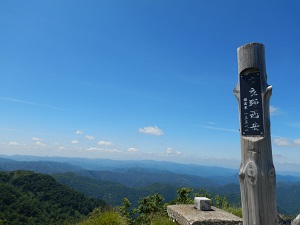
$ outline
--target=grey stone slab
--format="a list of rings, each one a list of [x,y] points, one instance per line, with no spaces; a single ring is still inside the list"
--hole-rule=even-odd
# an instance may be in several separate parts
[[[213,209],[210,211],[200,211],[194,208],[194,205],[169,205],[167,208],[168,216],[177,222],[181,225],[242,225],[244,221],[240,218],[234,215],[223,210],[219,209],[215,207],[210,207]]]
[[[300,214],[292,221],[291,225],[300,225]]]

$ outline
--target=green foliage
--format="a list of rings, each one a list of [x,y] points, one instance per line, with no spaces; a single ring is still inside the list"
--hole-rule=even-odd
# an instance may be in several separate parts
[[[138,202],[139,204],[137,208],[132,208],[132,204],[128,198],[123,198],[123,205],[116,208],[116,211],[109,210],[108,212],[102,211],[98,209],[94,210],[92,216],[87,220],[77,225],[80,225],[109,224],[144,225],[169,225],[176,224],[166,215],[166,205],[163,196],[156,193],[156,194],[141,198]],[[242,212],[241,208],[237,207],[229,206],[226,196],[216,195],[213,199],[212,197],[213,195],[204,189],[200,189],[200,193],[194,193],[194,195],[199,196],[203,196],[208,197],[214,201],[217,207],[221,208],[237,216],[242,217]],[[178,197],[171,202],[181,204],[189,204],[193,202],[191,196],[193,193],[193,189],[189,188],[179,188],[177,191]]]
[[[223,209],[228,212],[233,214],[241,218],[242,218],[242,208],[240,207],[229,206],[225,208],[223,208]]]
[[[0,219],[0,225],[8,225],[8,224],[7,220],[4,220]]]
[[[225,196],[222,198],[223,197],[217,194],[215,197],[215,203],[216,207],[224,209],[228,208],[229,206],[227,199],[227,197]]]
[[[152,219],[150,223],[150,225],[173,225],[175,224],[168,216],[164,215],[155,215]]]
[[[225,209],[229,207],[228,200],[227,202],[227,198],[225,195],[222,200],[222,208],[226,208]]]
[[[222,197],[220,195],[216,195],[215,197],[216,207],[221,208],[222,206]]]
[[[133,221],[132,218],[131,218],[134,213],[131,210],[130,212],[131,204],[131,203],[128,198],[123,198],[123,205],[118,207],[117,208],[122,216],[126,218],[128,222],[132,223],[131,222]]]
[[[176,193],[177,187],[167,184],[163,184],[159,183],[137,188],[132,188],[116,183],[105,181],[84,176],[79,176],[72,173],[68,173],[64,174],[56,174],[52,176],[59,182],[70,187],[75,190],[81,192],[90,197],[104,200],[104,201],[113,206],[119,206],[123,204],[122,199],[125,197],[132,202],[132,207],[137,207],[139,199],[143,198],[144,196],[148,196],[157,193],[163,195],[166,201],[170,201],[176,197]],[[126,179],[127,174],[122,176]]]
[[[203,188],[201,188],[200,191],[200,193],[196,193],[195,196],[205,197],[211,199],[213,199],[212,194],[208,192]]]
[[[194,190],[190,188],[179,188],[177,191],[177,199],[175,199],[176,204],[192,204],[194,200],[193,200],[191,196],[191,192]]]
[[[217,207],[233,214],[241,218],[242,218],[242,208],[240,207],[230,206],[229,204],[226,196],[223,197],[220,195],[219,194],[215,195],[214,199],[213,200],[212,194],[207,192],[206,190],[202,189],[200,191],[201,195],[202,194],[201,196],[205,197],[210,198],[215,205]]]
[[[128,198],[124,198],[123,201],[123,206],[119,207],[120,213],[125,216],[125,217],[130,218],[130,217],[132,214],[129,210],[130,206],[131,208],[131,203]]]
[[[15,171],[13,172],[0,172],[0,191],[1,195],[0,200],[0,215],[1,223],[5,224],[4,220],[9,224],[65,224],[69,222],[73,222],[81,219],[95,208],[95,207],[104,206],[104,202],[86,197],[81,193],[76,192],[65,186],[60,184],[50,176],[27,171]]]
[[[128,219],[124,217],[119,213],[110,209],[110,210],[103,211],[102,209],[95,209],[90,217],[86,220],[82,222],[77,224],[78,225],[129,225],[129,222],[126,220]]]
[[[142,198],[138,201],[139,204],[137,208],[135,208],[130,211],[129,209],[131,206],[131,202],[126,198],[123,199],[123,206],[119,207],[118,208],[121,215],[127,218],[131,225],[163,225],[174,224],[168,217],[166,213],[166,204],[164,204],[164,198],[160,195],[156,193],[156,194],[152,195]]]
[[[139,200],[139,205],[137,211],[141,214],[148,214],[152,213],[161,212],[163,208],[163,203],[164,199],[163,196],[160,195],[156,193],[157,194],[153,194],[155,195],[145,197]]]

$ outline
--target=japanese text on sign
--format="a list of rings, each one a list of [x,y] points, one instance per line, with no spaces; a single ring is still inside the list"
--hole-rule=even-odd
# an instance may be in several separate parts
[[[241,127],[242,135],[246,136],[249,135],[263,135],[264,133],[263,119],[262,100],[261,90],[260,73],[256,72],[246,75],[240,75],[240,99],[241,109]]]

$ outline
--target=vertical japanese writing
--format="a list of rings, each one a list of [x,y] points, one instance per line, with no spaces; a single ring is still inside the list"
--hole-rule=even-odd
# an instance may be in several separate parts
[[[257,73],[253,73],[246,75],[240,75],[240,89],[241,97],[240,95],[241,103],[240,101],[241,107],[241,127],[242,135],[246,136],[249,135],[263,135],[264,133],[263,119],[262,100],[261,90],[260,73],[256,72]]]

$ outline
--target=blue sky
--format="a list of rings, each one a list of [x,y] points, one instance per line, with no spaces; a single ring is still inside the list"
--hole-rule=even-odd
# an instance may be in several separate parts
[[[195,0],[188,1],[170,0],[152,1],[148,0],[124,1],[115,0],[89,1],[34,0],[23,1],[5,0],[0,2],[0,105],[0,154],[15,155],[63,156],[120,159],[146,159],[165,160],[187,163],[218,165],[237,168],[240,162],[240,143],[238,105],[233,90],[238,82],[237,65],[237,48],[249,42],[257,42],[265,44],[268,83],[274,87],[271,99],[271,124],[273,159],[278,170],[300,170],[300,95],[299,91],[300,75],[298,67],[300,63],[300,4],[297,0],[264,2]]]

